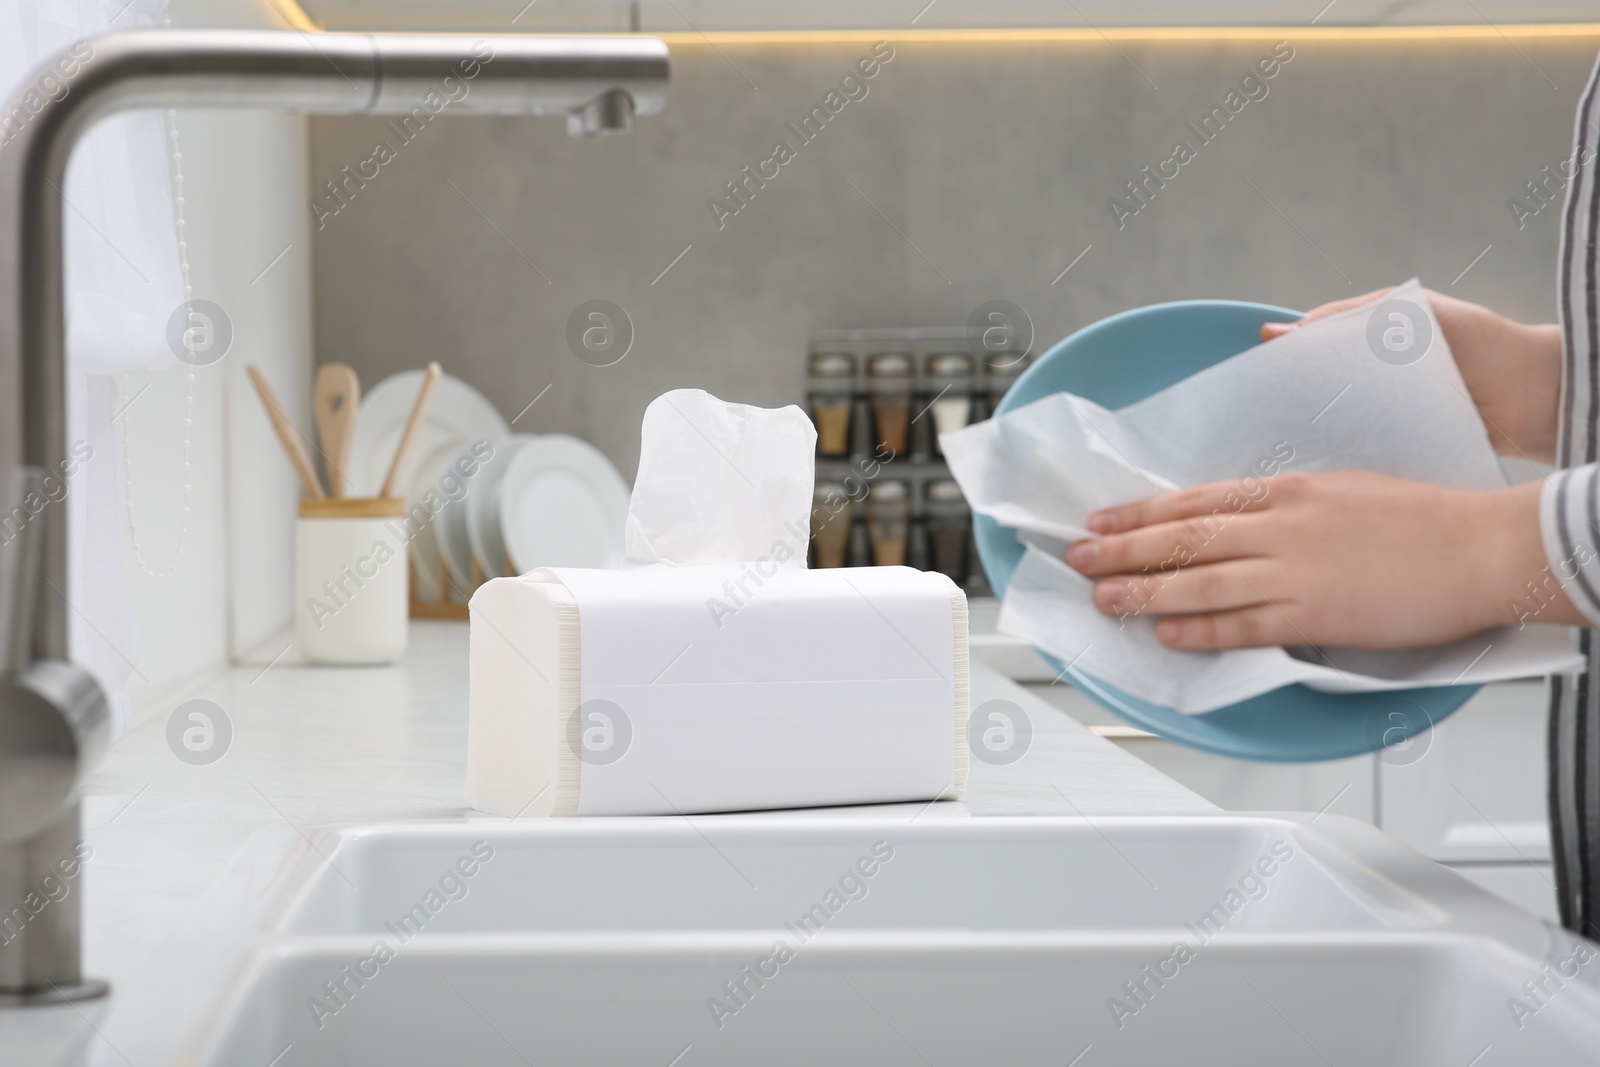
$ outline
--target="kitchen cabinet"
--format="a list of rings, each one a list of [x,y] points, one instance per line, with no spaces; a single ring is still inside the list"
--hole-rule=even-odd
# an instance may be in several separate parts
[[[1349,816],[1376,824],[1374,760],[1368,756],[1315,764],[1268,764],[1233,760],[1178,745],[1129,726],[1067,684],[1029,684],[1029,690],[1098,733],[1224,809],[1238,811],[1320,811]]]
[[[1463,865],[1447,865],[1470,881],[1528,912],[1553,922],[1558,920],[1553,871],[1549,864],[1467,864]]]
[[[1450,862],[1548,863],[1550,855],[1545,804],[1545,688],[1542,679],[1488,685],[1454,715],[1431,731],[1424,751],[1376,759],[1379,784],[1379,823],[1386,832],[1434,859]]]
[[[1531,913],[1554,920],[1556,911],[1545,804],[1545,685],[1540,679],[1491,684],[1411,748],[1327,763],[1274,765],[1236,761],[1176,745],[1129,726],[1065,683],[1052,681],[1048,667],[1028,661],[1032,650],[1008,646],[1004,638],[982,634],[974,636],[974,653],[1023,676],[1031,692],[1224,809],[1236,811],[1328,811],[1370,821],[1395,838]],[[987,608],[974,608],[974,620],[988,621]]]

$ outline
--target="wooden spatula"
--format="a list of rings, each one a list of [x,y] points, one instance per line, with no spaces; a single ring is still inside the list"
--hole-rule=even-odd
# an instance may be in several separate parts
[[[323,452],[331,496],[340,499],[346,495],[346,472],[360,398],[359,379],[351,367],[341,363],[328,363],[319,368],[315,383],[313,402],[316,425]]]
[[[417,430],[424,421],[433,394],[442,375],[442,369],[436,361],[429,363],[412,410],[403,431],[379,494],[380,498],[390,498],[394,493],[398,476]]]
[[[246,365],[246,371],[262,401],[270,422],[295,471],[307,495],[320,500],[325,496],[314,469],[301,443],[299,434],[283,410],[275,394],[259,370],[254,365]]]

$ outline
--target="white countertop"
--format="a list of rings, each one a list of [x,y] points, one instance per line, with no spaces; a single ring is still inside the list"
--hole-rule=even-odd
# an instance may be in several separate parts
[[[271,663],[280,640],[258,662],[241,664],[142,703],[136,727],[103,760],[84,788],[83,831],[93,851],[76,891],[84,892],[86,973],[112,981],[112,998],[75,1005],[0,1011],[0,1065],[74,1062],[96,1041],[98,1024],[115,1005],[117,987],[140,981],[158,947],[186,916],[253,832],[287,823],[304,834],[312,827],[415,820],[493,819],[467,807],[464,797],[467,707],[467,626],[457,622],[414,622],[405,659],[393,667],[336,669],[303,666],[292,651]],[[973,760],[967,796],[927,808],[927,817],[1011,815],[1211,814],[1216,807],[1089,730],[975,658],[972,667],[972,704],[1003,698],[1020,707],[1031,720],[1033,739],[1024,757],[1006,767]],[[166,719],[182,700],[211,700],[225,711],[235,732],[225,757],[207,767],[186,765],[167,748]],[[922,804],[827,810],[828,814],[923,812]],[[759,819],[759,815],[692,817]]]

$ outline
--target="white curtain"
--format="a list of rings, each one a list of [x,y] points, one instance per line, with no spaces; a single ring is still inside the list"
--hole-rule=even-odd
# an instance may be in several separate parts
[[[71,533],[68,598],[71,602],[73,658],[95,672],[111,699],[115,734],[122,734],[132,719],[127,682],[136,674],[140,648],[136,616],[124,570],[127,523],[116,429],[119,401],[115,375],[135,369],[177,364],[166,338],[168,319],[185,299],[185,274],[176,221],[180,185],[175,183],[165,112],[139,112],[109,118],[87,134],[71,160],[64,189],[67,337],[69,377],[69,441],[92,448],[92,456],[70,482],[65,500]],[[0,84],[7,98],[38,79],[34,70],[56,53],[103,32],[157,27],[166,21],[165,0],[0,0]]]

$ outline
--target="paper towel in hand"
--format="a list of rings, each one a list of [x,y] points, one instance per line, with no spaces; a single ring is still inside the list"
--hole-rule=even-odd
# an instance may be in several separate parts
[[[769,410],[724,402],[696,389],[664,393],[645,412],[640,463],[627,521],[627,564],[620,570],[549,569],[487,582],[472,596],[468,798],[475,807],[501,814],[658,814],[922,800],[961,795],[967,773],[968,665],[965,595],[948,577],[902,567],[807,569],[816,432],[797,407]]]
[[[809,418],[797,406],[769,409],[724,402],[702,390],[688,389],[665,392],[648,406],[643,419],[640,462],[625,527],[625,561],[685,565],[763,560],[783,556],[784,565],[804,568],[814,487],[815,430]]]
[[[1093,607],[1090,582],[1061,562],[1065,545],[1090,535],[1083,525],[1091,512],[1180,487],[1236,479],[1239,500],[1259,500],[1278,472],[1362,469],[1463,489],[1488,491],[1505,485],[1503,473],[1419,282],[1413,280],[1380,301],[1308,325],[1208,368],[1131,406],[1113,412],[1082,397],[1060,393],[939,439],[947,461],[974,511],[1016,529],[1029,546],[1007,589],[999,627],[1135,697],[1188,714],[1207,711],[1299,681],[1326,691],[1366,691],[1481,682],[1571,670],[1580,665],[1568,630],[1545,626],[1499,629],[1439,648],[1380,652],[1333,649],[1255,649],[1219,652],[1176,651],[1159,644],[1153,616],[1108,617]],[[1420,359],[1401,365],[1378,358],[1368,341],[1368,323],[1378,302],[1405,300],[1422,319],[1410,327],[1432,338]],[[1224,524],[1232,515],[1226,510],[1209,521]]]

